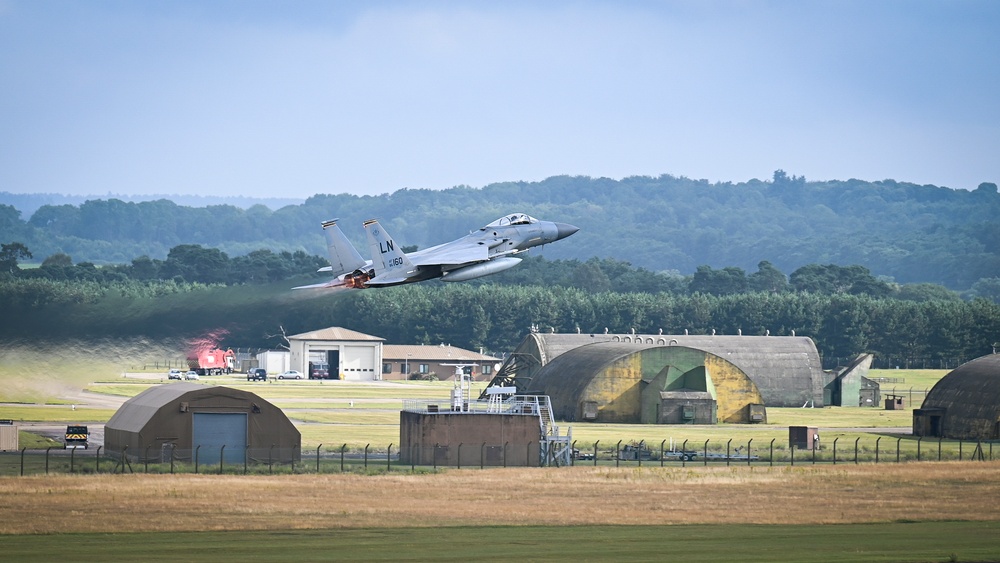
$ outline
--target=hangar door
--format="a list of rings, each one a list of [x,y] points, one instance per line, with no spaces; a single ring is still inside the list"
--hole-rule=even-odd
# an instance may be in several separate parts
[[[224,451],[225,463],[243,463],[247,442],[247,413],[201,413],[195,412],[193,418],[193,434],[192,447],[197,449],[199,464],[218,464],[220,460],[220,454]],[[192,459],[196,453],[192,452]]]

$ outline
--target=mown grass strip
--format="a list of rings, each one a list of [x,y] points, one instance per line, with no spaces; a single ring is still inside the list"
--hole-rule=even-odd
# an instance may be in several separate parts
[[[183,560],[190,561],[411,561],[530,560],[559,561],[740,561],[863,562],[992,561],[1000,560],[1000,522],[899,522],[882,524],[812,525],[542,526],[472,526],[464,527],[292,530],[274,531],[64,534],[3,536],[4,556],[17,561],[107,561],[116,560],[143,561]]]

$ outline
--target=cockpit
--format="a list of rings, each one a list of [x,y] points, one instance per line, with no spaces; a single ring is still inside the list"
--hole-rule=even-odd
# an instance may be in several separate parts
[[[526,214],[520,213],[515,213],[500,218],[488,224],[486,227],[502,227],[514,225],[525,225],[538,222],[538,220]]]

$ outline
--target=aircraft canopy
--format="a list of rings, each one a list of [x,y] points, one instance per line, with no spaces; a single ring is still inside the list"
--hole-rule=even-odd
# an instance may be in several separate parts
[[[503,227],[513,225],[524,225],[538,222],[538,220],[526,214],[520,213],[514,213],[500,218],[488,224],[487,227]]]

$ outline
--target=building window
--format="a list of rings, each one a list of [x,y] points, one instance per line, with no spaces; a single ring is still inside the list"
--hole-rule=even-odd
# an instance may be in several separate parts
[[[487,376],[492,374],[492,370],[493,366],[488,364],[484,365],[482,365],[481,368],[482,374]]]
[[[393,373],[392,372],[392,364],[390,363],[383,363],[382,368],[382,373],[387,374]]]
[[[425,374],[429,373],[429,364],[419,364],[419,373],[421,374]]]

